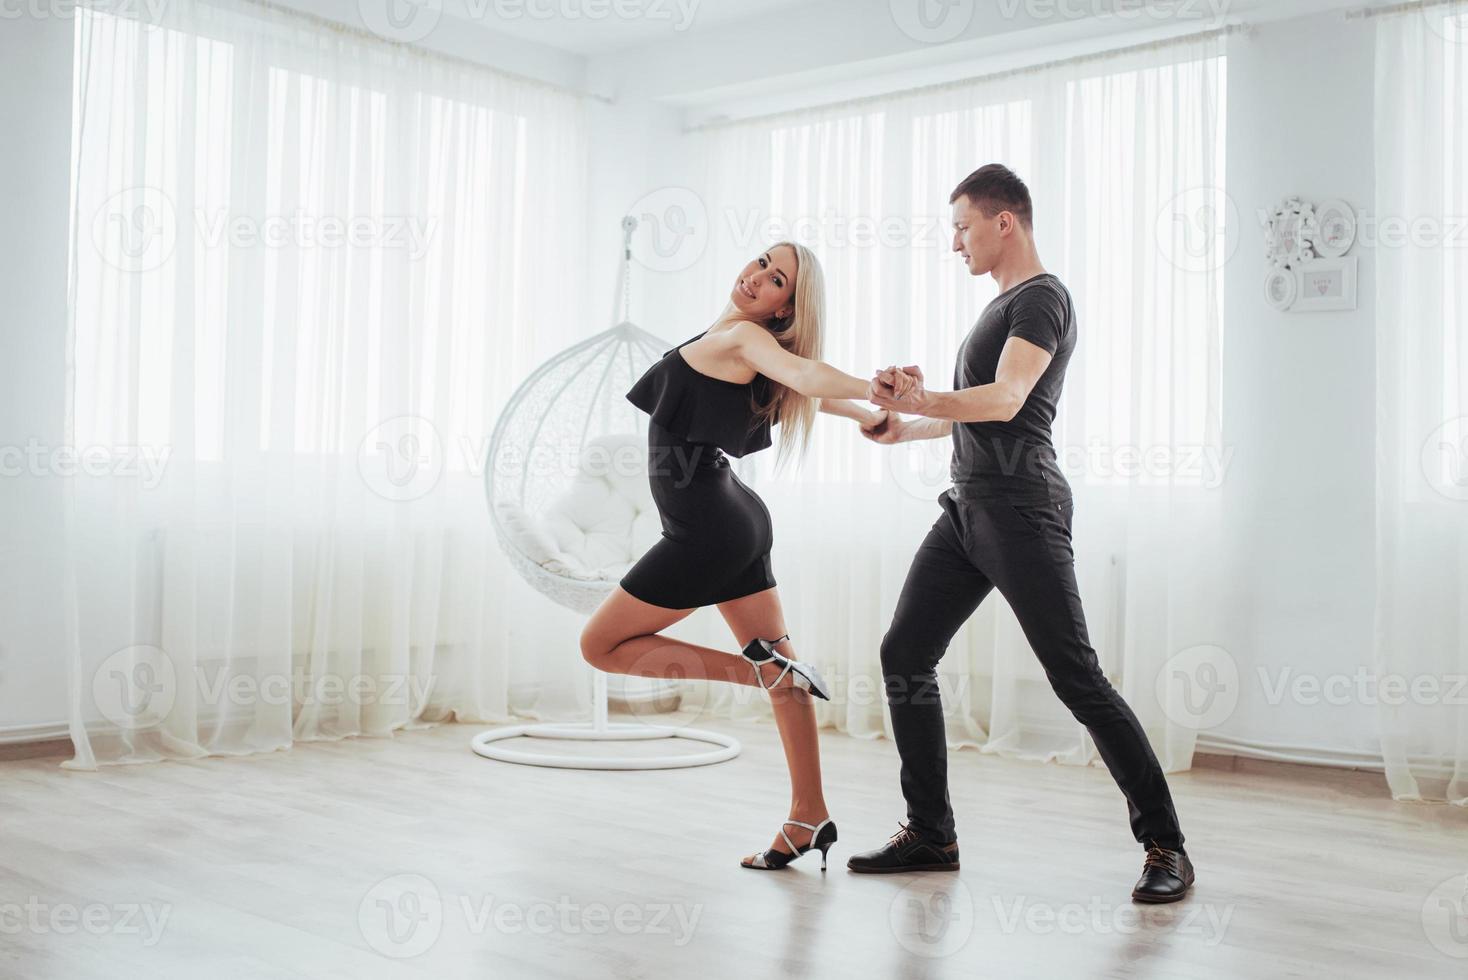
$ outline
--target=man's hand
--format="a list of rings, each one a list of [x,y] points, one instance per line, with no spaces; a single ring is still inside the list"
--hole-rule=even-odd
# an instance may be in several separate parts
[[[900,368],[892,367],[877,373],[870,385],[868,397],[873,404],[891,411],[906,411],[912,414],[923,415],[931,406],[930,394],[925,390],[923,373],[917,365]]]
[[[880,420],[872,424],[864,424],[860,426],[863,436],[871,441],[880,444],[889,445],[904,441],[904,434],[909,423],[904,420],[897,413],[885,410],[876,413]]]

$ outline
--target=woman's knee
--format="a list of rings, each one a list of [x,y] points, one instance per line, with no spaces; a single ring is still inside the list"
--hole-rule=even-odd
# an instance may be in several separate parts
[[[603,630],[598,629],[592,624],[588,624],[580,633],[580,648],[584,660],[593,666],[600,667],[616,644]]]

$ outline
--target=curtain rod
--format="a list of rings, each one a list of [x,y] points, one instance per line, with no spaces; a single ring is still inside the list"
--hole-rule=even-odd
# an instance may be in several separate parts
[[[1246,36],[1253,33],[1252,26],[1245,24],[1235,24],[1204,31],[1028,65],[946,82],[923,85],[882,94],[821,104],[758,117],[762,122],[777,121],[810,112],[852,108],[898,98],[929,94],[991,81],[1138,53],[1242,34]],[[684,133],[735,126],[752,121],[748,119],[720,119],[684,128]]]
[[[1347,11],[1345,17],[1349,21],[1373,19],[1380,16],[1413,13],[1437,7],[1461,5],[1468,7],[1468,0],[1413,0],[1413,2],[1398,3],[1390,6],[1365,7]]]
[[[570,96],[594,100],[608,104],[616,103],[613,98],[511,71],[463,57],[410,43],[386,38],[365,28],[354,26],[269,0],[242,0],[248,4],[290,18],[305,22],[321,29],[345,35],[354,39],[398,49],[414,56],[475,69],[528,85]],[[82,0],[83,5],[91,5]]]

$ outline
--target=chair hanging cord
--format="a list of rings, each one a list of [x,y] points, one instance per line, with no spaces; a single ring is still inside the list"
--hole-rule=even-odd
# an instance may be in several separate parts
[[[623,246],[622,273],[618,290],[620,301],[620,317],[618,324],[629,321],[630,305],[630,268],[632,256],[631,241],[638,223],[636,217],[627,216],[622,219],[622,228],[624,237]]]

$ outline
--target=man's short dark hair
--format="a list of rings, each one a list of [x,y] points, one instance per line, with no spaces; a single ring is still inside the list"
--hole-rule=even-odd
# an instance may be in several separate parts
[[[1031,197],[1025,182],[1010,169],[999,163],[984,165],[966,177],[952,192],[949,203],[953,204],[962,196],[966,196],[972,205],[980,210],[986,217],[991,218],[1003,211],[1011,211],[1028,230],[1033,228],[1033,210]]]

